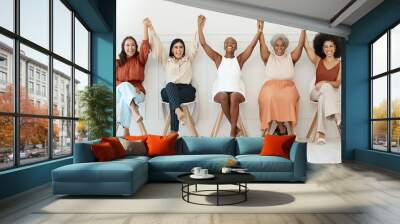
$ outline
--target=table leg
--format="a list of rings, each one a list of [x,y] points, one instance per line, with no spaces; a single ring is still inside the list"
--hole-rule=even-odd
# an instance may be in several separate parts
[[[217,206],[219,206],[219,184],[217,184]]]
[[[247,183],[245,183],[245,201],[247,201],[247,191],[248,193],[247,187]]]
[[[197,192],[198,191],[197,184],[195,186],[195,192]]]

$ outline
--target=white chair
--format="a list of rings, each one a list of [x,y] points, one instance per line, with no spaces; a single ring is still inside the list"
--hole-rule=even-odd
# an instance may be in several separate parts
[[[181,107],[185,115],[187,125],[188,125],[189,130],[193,136],[198,136],[198,133],[195,127],[195,124],[192,115],[195,109],[197,102],[195,99],[194,101],[181,104]],[[169,103],[167,102],[161,101],[163,108],[164,119],[165,121],[163,131],[163,135],[166,135],[170,128],[171,118],[169,111]],[[191,108],[191,110],[188,109]]]

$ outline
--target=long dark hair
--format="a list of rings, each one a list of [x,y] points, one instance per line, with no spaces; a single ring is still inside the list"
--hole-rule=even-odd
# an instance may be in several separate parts
[[[185,55],[185,44],[183,40],[179,38],[177,38],[173,40],[170,46],[169,55],[171,57],[175,56],[174,55],[172,51],[173,47],[176,43],[181,43],[183,46],[183,51],[184,49],[182,57],[186,56]]]
[[[135,44],[136,48],[136,50],[134,56],[134,57],[138,55],[139,54],[138,47],[136,39],[131,36],[128,36],[124,38],[121,44],[121,52],[119,54],[119,65],[121,66],[125,64],[126,62],[127,56],[124,49],[125,42],[129,39],[133,40]]]
[[[330,41],[334,43],[336,49],[335,50],[334,57],[337,58],[341,57],[342,51],[342,41],[339,37],[328,34],[320,33],[316,35],[313,41],[313,46],[316,54],[323,59],[327,56],[325,54],[323,51],[323,45],[325,41]]]

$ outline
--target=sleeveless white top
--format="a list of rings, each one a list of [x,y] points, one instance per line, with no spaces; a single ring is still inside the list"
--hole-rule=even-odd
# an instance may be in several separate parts
[[[290,53],[288,54],[286,53],[281,56],[278,56],[272,53],[271,53],[268,59],[266,66],[266,72],[267,80],[291,80],[293,79],[295,74],[294,65]]]
[[[241,77],[241,71],[239,63],[237,57],[231,58],[222,57],[222,61],[218,68],[217,73],[217,78],[214,83],[213,87],[212,96],[212,101],[215,95],[219,92],[240,92],[245,98],[245,86],[243,81]]]

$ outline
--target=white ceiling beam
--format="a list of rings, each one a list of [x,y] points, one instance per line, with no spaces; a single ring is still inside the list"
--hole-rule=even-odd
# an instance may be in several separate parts
[[[185,5],[209,10],[224,13],[231,14],[244,17],[256,19],[261,19],[268,22],[314,31],[318,32],[331,34],[347,38],[350,33],[350,27],[345,25],[338,25],[334,27],[331,27],[329,21],[321,20],[295,14],[272,9],[262,8],[257,7],[249,5],[242,3],[233,2],[221,0],[165,0],[168,1],[173,2]]]
[[[368,0],[357,0],[346,9],[342,12],[341,11],[340,15],[330,22],[330,26],[332,27],[336,27],[337,26],[348,18],[355,12],[368,2]]]

